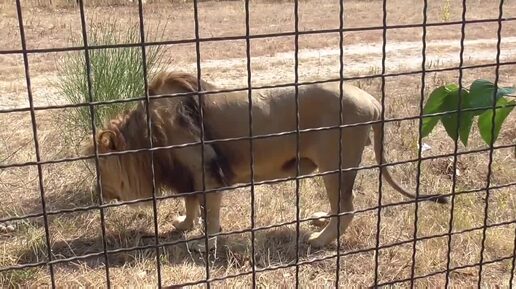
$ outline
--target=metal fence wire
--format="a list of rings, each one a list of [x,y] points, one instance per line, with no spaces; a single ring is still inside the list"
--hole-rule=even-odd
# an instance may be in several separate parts
[[[156,253],[157,287],[175,288],[192,285],[206,285],[209,289],[211,282],[251,275],[253,288],[257,286],[257,273],[295,267],[295,282],[292,287],[301,287],[299,275],[300,266],[326,260],[336,260],[335,286],[340,287],[341,257],[367,252],[374,252],[374,282],[371,287],[394,285],[409,281],[411,289],[417,280],[440,274],[445,274],[445,287],[449,287],[450,273],[466,268],[478,268],[478,288],[482,285],[483,268],[488,264],[511,260],[509,287],[514,286],[515,264],[515,248],[510,256],[485,261],[486,231],[490,228],[515,224],[516,219],[489,225],[488,218],[490,193],[496,189],[516,187],[516,181],[499,185],[491,185],[493,151],[504,148],[514,148],[516,144],[494,146],[492,141],[488,149],[478,149],[459,152],[457,140],[455,140],[453,153],[422,157],[422,146],[420,145],[415,159],[342,169],[342,137],[339,144],[339,169],[300,176],[299,159],[299,137],[302,133],[338,129],[342,136],[342,128],[380,123],[383,132],[386,123],[404,120],[419,120],[418,144],[422,143],[422,121],[423,101],[426,94],[425,81],[428,72],[458,71],[459,92],[462,87],[464,70],[490,67],[495,69],[495,87],[498,83],[500,66],[515,66],[516,62],[500,62],[503,23],[516,20],[516,18],[503,17],[504,0],[499,1],[498,18],[466,20],[467,0],[462,0],[462,20],[436,23],[427,21],[428,0],[424,0],[422,23],[406,25],[387,25],[387,0],[383,0],[382,26],[345,28],[344,0],[339,1],[339,28],[301,31],[299,25],[299,0],[294,0],[294,26],[291,32],[260,34],[251,34],[250,13],[250,0],[244,0],[245,16],[245,36],[237,36],[204,38],[200,36],[198,0],[193,0],[195,39],[146,42],[142,0],[138,0],[140,43],[108,45],[89,45],[84,4],[83,0],[78,1],[84,46],[41,49],[27,49],[21,0],[15,0],[21,40],[21,49],[0,51],[0,55],[21,55],[23,59],[29,106],[21,108],[1,109],[0,114],[8,114],[18,112],[30,112],[36,161],[10,164],[0,164],[0,168],[37,166],[42,212],[1,219],[0,223],[42,217],[44,224],[47,260],[25,264],[17,264],[0,268],[0,273],[44,266],[48,267],[52,287],[56,288],[55,265],[97,257],[103,258],[105,263],[105,283],[108,288],[112,286],[109,256],[118,253],[149,249],[154,249]],[[249,136],[229,139],[206,139],[204,125],[201,126],[201,142],[167,146],[154,146],[152,142],[152,127],[148,104],[146,108],[149,148],[99,154],[95,144],[95,155],[46,160],[42,160],[36,120],[37,111],[83,107],[88,107],[91,115],[91,125],[95,136],[95,110],[97,106],[141,100],[147,104],[156,99],[191,95],[199,98],[201,125],[204,116],[202,103],[206,95],[236,91],[247,91],[249,104]],[[99,205],[95,205],[58,210],[47,210],[42,172],[42,165],[63,163],[94,158],[96,164],[97,186],[102,189],[99,168],[99,156],[130,154],[147,151],[152,154],[159,151],[201,145],[202,149],[201,158],[204,165],[205,145],[236,140],[245,140],[250,142],[251,182],[214,189],[206,189],[204,166],[202,190],[179,195],[162,196],[156,194],[154,163],[152,156],[152,197],[114,204],[103,202],[101,193]],[[209,237],[246,233],[251,234],[251,270],[220,277],[211,277],[210,262],[205,262],[205,279],[181,284],[164,284],[160,258],[164,247],[185,243],[194,239],[165,242],[159,240],[157,202],[166,199],[202,194],[205,204],[207,194],[238,188],[251,188],[251,228],[236,231],[222,232],[197,238],[204,241],[207,248]],[[352,212],[377,212],[375,246],[347,251],[341,248],[341,241],[337,238],[337,248],[332,255],[304,260],[299,256],[300,224],[316,218],[300,218],[300,180],[322,176],[366,169],[378,169],[378,198],[376,206]],[[450,215],[447,233],[418,237],[418,210],[421,199],[385,204],[382,199],[382,167],[413,163],[417,164],[416,194],[419,195],[422,160],[453,157],[453,171],[451,192],[442,196],[451,196]],[[339,82],[341,101],[343,96],[343,81],[380,78],[381,82],[381,101],[382,111],[381,120],[343,126],[342,118],[343,110],[341,104],[339,125],[301,130],[299,123],[299,87],[306,84],[333,82]],[[90,102],[75,104],[35,106],[31,86],[29,55],[65,51],[84,51]],[[95,101],[92,94],[93,81],[91,74],[90,52],[94,50],[123,47],[141,47],[146,95],[138,98],[103,101]],[[146,48],[158,45],[174,45],[179,44],[195,44],[198,87],[196,93],[178,93],[171,95],[149,95],[148,89]],[[99,210],[101,222],[102,251],[66,258],[55,259],[52,250],[48,217],[66,213],[92,211]],[[201,43],[244,39],[246,47],[247,86],[235,89],[201,90]],[[104,211],[109,208],[152,200],[154,244],[109,249],[107,243]],[[252,86],[251,61],[251,40],[283,37],[294,37],[294,82],[277,85],[261,86]],[[253,116],[251,112],[254,90],[275,87],[291,87],[295,88],[296,112],[296,130],[258,136],[253,133]],[[340,62],[339,78],[319,81],[299,82],[299,36],[323,34],[339,33]],[[254,140],[287,135],[296,135],[296,177],[282,178],[266,181],[255,181],[253,145]],[[355,31],[382,31],[382,49],[381,70],[376,74],[348,78],[344,73],[344,33]],[[257,226],[255,220],[255,185],[272,184],[286,181],[295,181],[296,219],[291,221],[267,226]],[[409,28],[422,28],[421,70],[387,74],[386,67],[387,31]],[[263,268],[256,266],[255,232],[295,224],[296,237],[294,245],[297,253],[294,262]],[[385,119],[385,94],[386,78],[404,75],[421,75],[419,115]],[[460,51],[460,61],[458,67],[427,69],[427,28],[461,26]],[[464,45],[466,25],[475,23],[498,23],[496,63],[464,66]],[[407,204],[415,204],[413,238],[384,245],[380,245],[381,210]],[[412,255],[410,269],[410,277],[382,283],[379,276],[379,250],[401,245],[412,245]],[[488,154],[486,187],[460,191],[456,185],[457,177],[456,170],[459,156],[484,152]],[[455,202],[456,196],[475,192],[485,192],[485,206],[482,226],[457,231],[453,229]],[[416,274],[416,255],[418,242],[436,238],[447,238],[447,250],[446,269],[422,275]],[[475,264],[451,267],[452,236],[474,231],[482,231],[480,258]],[[208,261],[210,253],[206,251],[204,258]],[[349,213],[340,213],[329,217],[341,216]],[[207,229],[206,218],[202,218]],[[460,108],[458,114],[465,113]],[[204,203],[204,216],[207,209]],[[381,143],[384,137],[382,132]]]

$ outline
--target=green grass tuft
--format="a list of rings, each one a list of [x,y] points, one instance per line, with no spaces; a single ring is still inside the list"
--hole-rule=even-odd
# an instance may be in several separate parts
[[[125,47],[121,48],[89,49],[91,84],[91,101],[108,101],[141,97],[145,95],[142,53],[141,47]],[[70,103],[77,104],[90,102],[90,95],[88,83],[88,77],[84,51],[78,51],[67,55],[58,60],[58,68],[60,77],[56,84],[59,94]],[[88,46],[123,44],[140,42],[140,34],[138,25],[129,25],[127,29],[120,30],[121,23],[116,21],[109,23],[90,23],[88,34]],[[63,118],[63,124],[67,126],[67,131],[78,131],[84,135],[91,131],[91,115],[89,106],[82,106],[67,112]],[[127,102],[115,104],[95,105],[95,126],[99,127],[119,113],[134,106],[136,102]],[[146,60],[148,80],[152,79],[153,75],[164,67],[166,63],[164,56],[164,46],[155,45],[146,47]],[[162,38],[165,30],[165,25],[161,25],[157,28],[147,27],[146,42],[152,41],[157,38]],[[78,46],[84,45],[81,37],[72,41]]]

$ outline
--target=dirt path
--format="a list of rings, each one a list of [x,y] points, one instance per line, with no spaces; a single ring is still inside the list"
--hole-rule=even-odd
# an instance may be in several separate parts
[[[338,48],[325,48],[323,49],[303,49],[299,51],[299,81],[309,81],[319,79],[337,78],[339,74],[339,58],[340,52]],[[263,56],[251,57],[253,80],[253,85],[260,85],[290,82],[294,82],[294,51],[277,53],[271,56]],[[346,76],[379,74],[381,70],[382,43],[364,44],[344,45],[344,72]],[[220,85],[234,87],[246,85],[246,58],[227,58],[225,59],[208,60],[202,62],[202,71],[205,78]],[[386,48],[386,73],[420,70],[422,61],[422,42],[388,42]],[[455,39],[431,41],[427,43],[426,65],[427,69],[432,69],[446,67],[458,67],[459,61],[460,41]],[[488,39],[466,40],[464,44],[464,66],[482,63],[496,63],[496,48],[497,38]],[[25,89],[24,78],[17,81],[0,81],[0,93],[3,99],[0,103],[0,109],[28,106]],[[58,98],[54,89],[48,85],[50,80],[55,79],[57,75],[45,74],[43,75],[32,75],[31,80],[34,87],[39,88],[33,90],[35,106],[43,106],[53,104],[64,104],[65,100]],[[516,61],[516,37],[506,37],[502,39],[500,62]],[[195,72],[197,63],[176,63],[173,69],[179,69]]]
[[[339,77],[339,60],[340,52],[338,48],[300,50],[298,55],[299,65],[300,81],[309,81],[315,79]],[[267,56],[251,57],[251,62],[253,66],[253,85],[260,85],[278,82],[293,81],[294,61],[294,51],[286,53],[278,53],[273,56]],[[381,70],[382,47],[381,43],[369,44],[349,45],[344,47],[344,75],[364,75],[379,74]],[[388,42],[386,48],[386,73],[421,70],[422,56],[422,42]],[[426,64],[427,69],[434,69],[440,67],[459,67],[460,40],[440,40],[427,43]],[[202,62],[202,67],[205,71],[224,70],[232,76],[224,75],[221,79],[216,79],[219,83],[232,86],[244,84],[241,79],[246,77],[245,67],[247,58],[233,58],[229,59],[211,60]],[[497,39],[479,39],[477,40],[465,40],[464,45],[464,66],[482,63],[496,63],[496,47]],[[503,62],[516,60],[516,37],[507,37],[502,40],[500,61]],[[188,68],[195,70],[196,64],[192,63]]]

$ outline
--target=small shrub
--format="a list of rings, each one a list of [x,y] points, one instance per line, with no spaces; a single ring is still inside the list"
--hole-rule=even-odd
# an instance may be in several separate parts
[[[89,49],[91,84],[91,101],[108,101],[120,99],[129,99],[145,96],[142,54],[141,47],[126,47],[122,48]],[[68,54],[58,60],[59,79],[55,85],[60,96],[72,104],[89,103],[90,99],[87,70],[84,50]],[[109,23],[93,23],[89,24],[88,39],[88,45],[109,45],[133,43],[140,43],[140,34],[138,25],[122,25],[116,21]],[[91,132],[91,115],[89,106],[83,106],[67,111],[62,118],[62,123],[67,127],[66,132],[78,132],[83,136]],[[98,105],[94,105],[95,117],[95,126],[98,127],[119,113],[134,106],[135,101],[122,103]],[[164,46],[146,46],[146,62],[148,79],[150,80],[156,72],[164,68]],[[161,36],[165,33],[162,25],[159,30],[147,29],[146,41],[152,41],[153,36]],[[83,45],[82,36],[78,39],[73,39],[73,43],[79,46]]]

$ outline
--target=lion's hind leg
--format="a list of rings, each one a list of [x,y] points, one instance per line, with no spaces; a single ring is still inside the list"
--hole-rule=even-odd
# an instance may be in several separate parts
[[[356,171],[350,172],[342,173],[342,184],[340,202],[340,222],[335,216],[329,218],[325,227],[319,232],[312,233],[309,238],[308,242],[315,247],[322,247],[330,243],[343,234],[353,219],[353,209],[354,211],[353,200],[354,197],[352,191],[354,180],[356,175]],[[330,203],[330,212],[325,216],[332,215],[336,215],[339,211],[338,199],[339,197],[339,186],[338,173],[324,176],[324,181]],[[324,217],[320,212],[319,218]]]
[[[326,138],[320,138],[326,140],[320,144],[314,152],[314,157],[321,173],[330,172],[336,172],[322,176],[330,205],[330,211],[326,214],[319,212],[313,215],[316,219],[314,223],[325,226],[320,232],[316,232],[310,235],[308,242],[315,247],[321,247],[326,245],[340,237],[346,230],[353,218],[354,207],[353,202],[354,198],[353,191],[354,182],[357,174],[357,170],[349,170],[343,171],[339,174],[338,170],[339,166],[339,149],[338,132],[332,134],[328,134]],[[341,156],[341,169],[356,168],[360,164],[364,147],[367,141],[369,126],[358,126],[344,129],[342,136],[343,138]],[[334,217],[328,217],[329,214]]]

